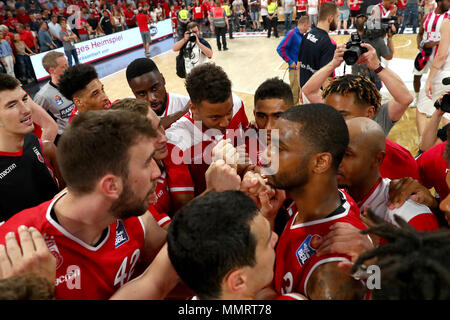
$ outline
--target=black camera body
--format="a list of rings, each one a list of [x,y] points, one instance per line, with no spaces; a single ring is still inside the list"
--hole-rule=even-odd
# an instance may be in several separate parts
[[[382,37],[383,38],[390,30],[392,34],[396,34],[399,26],[397,22],[397,16],[390,16],[390,17],[372,20],[368,20],[365,24],[364,35],[371,40]],[[395,26],[395,32],[392,26]]]
[[[437,109],[441,109],[443,112],[450,113],[450,93],[448,93],[444,95],[440,104],[438,100],[435,101],[434,106]]]
[[[350,40],[346,43],[346,49],[347,49],[344,53],[343,57],[346,64],[348,65],[352,65],[356,63],[360,56],[368,51],[367,48],[360,46],[363,42],[360,36],[357,32],[351,34]]]
[[[192,42],[196,42],[197,37],[195,32],[194,31],[190,31],[189,34],[189,40],[187,41]]]

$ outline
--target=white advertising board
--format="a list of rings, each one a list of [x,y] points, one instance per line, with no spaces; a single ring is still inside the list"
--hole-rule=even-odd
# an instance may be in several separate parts
[[[139,46],[143,45],[141,35],[138,27],[104,36],[99,38],[92,39],[81,42],[75,44],[77,51],[80,63],[90,63],[119,53]],[[166,36],[173,34],[172,24],[170,19],[166,19],[155,24],[150,25],[150,29],[151,37],[153,41]],[[42,66],[42,59],[49,51],[30,56],[31,60],[38,81],[49,77],[49,75]],[[51,51],[65,52],[62,47]]]

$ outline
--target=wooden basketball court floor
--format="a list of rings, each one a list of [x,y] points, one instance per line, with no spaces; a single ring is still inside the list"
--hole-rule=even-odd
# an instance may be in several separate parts
[[[247,115],[249,120],[253,120],[253,98],[255,90],[265,80],[272,77],[279,77],[289,84],[287,65],[277,54],[276,48],[282,37],[278,38],[254,37],[227,39],[229,51],[217,51],[215,38],[208,39],[213,49],[213,57],[210,61],[222,66],[232,82],[232,89],[244,102]],[[413,93],[412,83],[413,77],[412,71],[414,59],[417,53],[416,40],[416,35],[410,34],[394,35],[394,44],[395,50],[394,59],[389,62],[389,67],[397,73],[407,85],[409,90]],[[394,126],[390,133],[389,138],[410,150],[413,155],[417,155],[419,140],[415,123],[416,109],[408,108],[401,120]],[[170,50],[152,58],[155,62],[166,80],[166,89],[170,92],[178,93],[187,95],[183,80],[177,76],[175,70],[175,60],[177,53]],[[125,78],[125,68],[102,79],[107,93],[111,100],[133,96]],[[331,36],[338,44],[348,42],[349,35]],[[383,101],[387,101],[390,97],[386,89],[381,89]],[[425,85],[425,75],[422,79],[422,89]],[[346,67],[346,74],[350,71],[350,67]],[[336,74],[343,74],[342,69]],[[142,58],[144,53],[142,48]]]

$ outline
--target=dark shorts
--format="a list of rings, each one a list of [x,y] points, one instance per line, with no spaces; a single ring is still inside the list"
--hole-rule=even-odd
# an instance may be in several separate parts
[[[202,24],[203,23],[203,19],[194,19],[194,23],[195,22],[199,24]]]
[[[361,11],[362,10],[350,10],[350,17],[356,17]]]

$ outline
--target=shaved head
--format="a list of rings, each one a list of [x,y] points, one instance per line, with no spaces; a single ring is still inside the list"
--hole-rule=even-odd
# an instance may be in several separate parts
[[[384,158],[385,152],[385,137],[384,132],[380,126],[374,121],[366,117],[357,117],[346,121],[349,133],[349,144],[344,157],[339,168],[337,177],[338,183],[341,187],[347,187],[351,196],[357,201],[360,201],[375,184],[380,177],[379,168]]]
[[[380,152],[385,151],[385,138],[384,131],[378,123],[371,119],[364,117],[356,117],[358,118],[353,118],[346,121],[348,127],[350,139],[350,143],[364,149],[372,155],[376,155]]]

